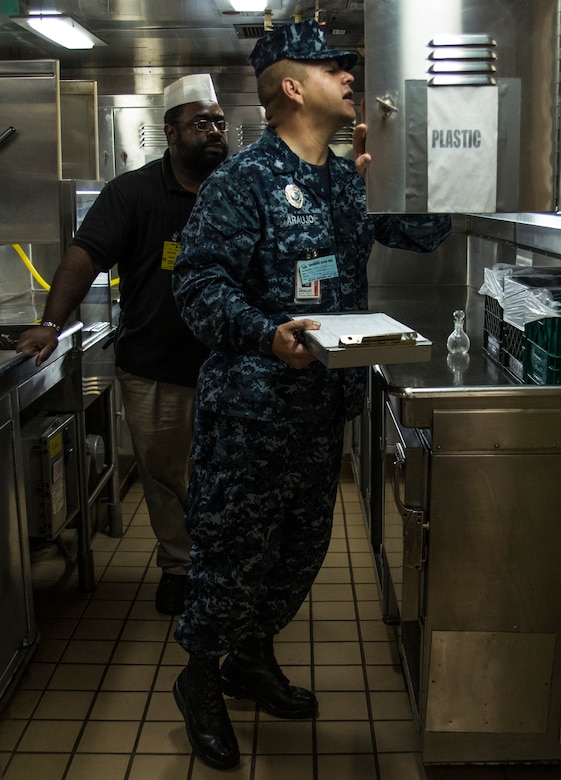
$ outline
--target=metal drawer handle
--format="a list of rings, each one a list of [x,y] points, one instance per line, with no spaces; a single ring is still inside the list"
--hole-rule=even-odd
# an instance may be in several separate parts
[[[15,127],[11,126],[8,127],[8,128],[1,133],[0,134],[0,146],[4,143],[17,132]]]
[[[404,521],[403,535],[404,539],[403,566],[420,571],[426,561],[425,549],[426,549],[425,537],[429,524],[425,522],[424,511],[419,508],[408,507],[402,502],[399,490],[399,476],[406,464],[406,458],[403,446],[398,442],[395,446],[396,450],[393,467],[393,491],[395,503]]]

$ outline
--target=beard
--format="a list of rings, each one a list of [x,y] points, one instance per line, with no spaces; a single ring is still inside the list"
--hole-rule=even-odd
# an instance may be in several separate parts
[[[190,142],[186,142],[179,138],[176,143],[177,158],[180,163],[185,169],[201,173],[209,173],[215,169],[228,155],[228,147],[226,141],[222,138],[219,139],[215,137],[210,141],[206,136],[205,139],[194,143]],[[219,145],[221,148],[220,152],[218,149]]]

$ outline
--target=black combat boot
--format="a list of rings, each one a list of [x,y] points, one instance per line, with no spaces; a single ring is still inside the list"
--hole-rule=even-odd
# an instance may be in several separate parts
[[[220,675],[218,659],[207,659],[191,655],[187,665],[177,678],[173,689],[175,700],[184,718],[189,739],[195,753],[208,764],[217,769],[227,769],[236,766],[240,759],[239,747],[226,708],[220,686]]]
[[[156,591],[155,604],[156,609],[160,614],[171,615],[181,614],[185,608],[186,590],[188,583],[188,575],[171,574],[167,572],[163,572]]]
[[[226,657],[221,669],[222,689],[225,694],[240,699],[249,699],[255,701],[267,712],[275,717],[293,719],[315,717],[317,713],[318,703],[312,692],[300,687],[292,686],[281,670],[274,655],[272,636],[261,639],[249,637],[235,650]]]

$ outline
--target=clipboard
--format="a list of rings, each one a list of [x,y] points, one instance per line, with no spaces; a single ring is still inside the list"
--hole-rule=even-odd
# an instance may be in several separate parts
[[[308,349],[328,368],[354,367],[381,364],[389,365],[401,363],[430,362],[432,343],[412,328],[380,312],[357,312],[359,313],[324,314],[312,313],[293,316],[294,321],[307,318],[321,323],[320,330],[304,330],[300,333]]]

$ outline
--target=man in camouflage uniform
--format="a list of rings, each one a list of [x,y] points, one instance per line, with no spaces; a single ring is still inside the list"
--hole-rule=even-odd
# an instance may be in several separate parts
[[[334,156],[327,145],[334,132],[355,119],[350,72],[358,57],[354,53],[328,50],[321,27],[311,20],[279,28],[259,41],[250,57],[269,124],[260,140],[230,159],[206,181],[185,231],[172,282],[180,311],[192,331],[213,350],[199,376],[192,472],[185,521],[193,539],[190,595],[176,631],[176,639],[190,654],[189,662],[176,681],[174,693],[195,752],[214,767],[227,768],[239,762],[239,750],[221,693],[251,699],[277,718],[315,717],[318,705],[313,692],[291,685],[278,667],[273,652],[273,637],[292,619],[307,595],[328,549],[340,467],[345,422],[363,410],[366,369],[329,370],[314,358],[299,338],[300,329],[319,327],[312,317],[296,324],[289,315],[359,310],[367,307],[366,265],[373,242],[424,252],[434,250],[450,232],[449,217],[368,216],[365,212],[365,186],[352,161]],[[357,169],[369,161],[363,156],[357,159]],[[219,671],[219,657],[228,655]]]

